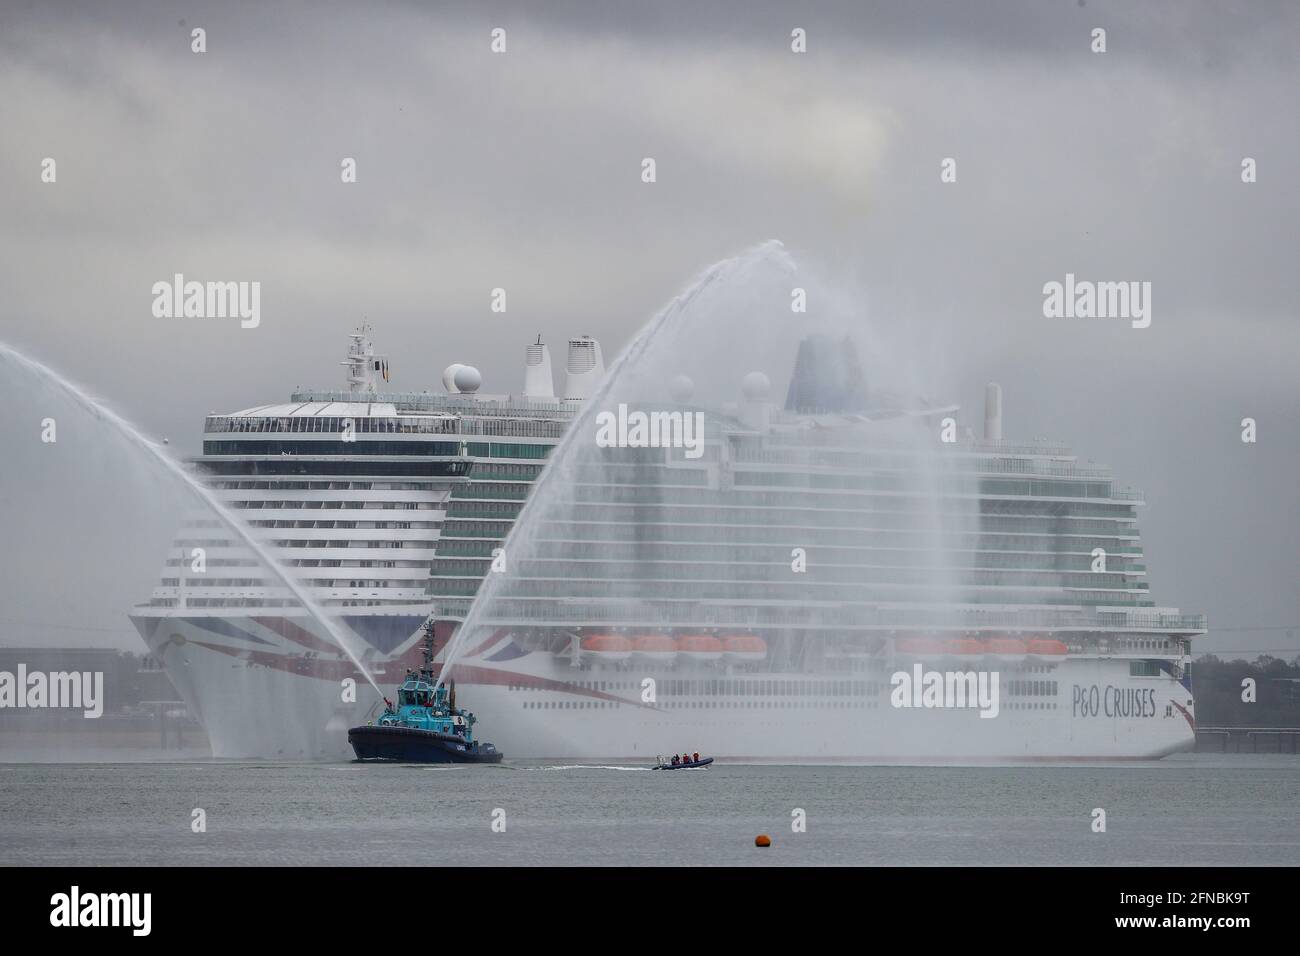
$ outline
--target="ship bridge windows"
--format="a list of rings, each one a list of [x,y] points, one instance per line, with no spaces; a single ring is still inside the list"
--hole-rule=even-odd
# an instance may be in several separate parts
[[[402,441],[348,441],[276,439],[249,441],[204,441],[202,454],[218,456],[256,456],[293,455],[316,456],[322,455],[431,456],[458,456],[460,447],[454,442]]]
[[[297,416],[290,418],[281,418],[212,416],[205,419],[205,432],[211,434],[339,433],[349,418],[333,416]],[[457,419],[442,416],[399,417],[352,416],[353,429],[358,433],[453,434],[459,429]]]

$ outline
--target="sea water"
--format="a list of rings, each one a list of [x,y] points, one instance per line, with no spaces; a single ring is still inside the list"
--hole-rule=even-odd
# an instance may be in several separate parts
[[[0,765],[0,863],[7,865],[908,865],[1300,865],[1300,759],[1290,755],[1184,754],[1151,763],[955,767],[715,765],[707,770],[660,772],[632,764],[587,765],[508,761],[498,767],[238,762]],[[1105,810],[1106,832],[1093,831],[1096,808]],[[760,832],[773,837],[770,849],[753,846]]]

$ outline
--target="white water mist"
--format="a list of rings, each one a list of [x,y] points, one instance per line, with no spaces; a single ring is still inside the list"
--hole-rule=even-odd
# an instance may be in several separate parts
[[[343,628],[282,567],[274,555],[255,538],[239,518],[234,514],[206,487],[179,463],[129,421],[91,397],[85,390],[47,366],[0,341],[0,356],[11,365],[55,386],[83,410],[112,427],[135,447],[145,452],[169,474],[181,481],[181,486],[194,496],[249,548],[294,597],[302,607],[326,632],[381,697],[382,692],[368,668],[364,665]]]

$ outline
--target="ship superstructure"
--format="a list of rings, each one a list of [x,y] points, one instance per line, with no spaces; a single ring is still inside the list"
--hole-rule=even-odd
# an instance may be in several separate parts
[[[478,369],[457,363],[443,372],[443,391],[391,391],[389,359],[375,352],[368,328],[354,332],[344,361],[344,390],[298,390],[285,402],[206,417],[202,453],[192,461],[203,479],[326,613],[337,614],[365,663],[380,677],[389,663],[418,664],[420,628],[429,617],[428,575],[448,523],[469,515],[503,537],[526,489],[581,402],[555,397],[550,381],[550,349],[539,340],[526,348],[525,391],[517,395],[483,393]],[[206,729],[218,756],[278,755],[313,756],[346,751],[335,730],[357,722],[375,702],[362,676],[268,566],[239,543],[216,515],[196,515],[178,536],[149,602],[134,608],[131,619]],[[569,349],[583,376],[603,373],[595,340],[576,336]],[[275,740],[257,710],[279,700],[295,710]],[[355,699],[338,689],[346,679],[356,683]],[[297,693],[285,693],[285,680],[296,682]]]

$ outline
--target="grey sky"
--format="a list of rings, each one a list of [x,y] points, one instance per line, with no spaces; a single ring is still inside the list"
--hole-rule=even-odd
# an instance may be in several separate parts
[[[350,4],[15,4],[0,9],[0,337],[70,374],[182,452],[196,451],[203,414],[284,399],[295,384],[337,385],[346,331],[364,316],[391,357],[394,388],[435,388],[442,367],[457,360],[481,367],[487,391],[520,389],[523,346],[539,331],[554,345],[573,332],[597,335],[611,358],[639,325],[704,266],[767,238],[781,238],[798,260],[860,295],[863,321],[904,342],[930,371],[935,397],[962,402],[966,422],[978,427],[983,382],[1003,383],[1007,435],[1058,437],[1149,494],[1142,522],[1155,597],[1228,626],[1300,625],[1300,442],[1297,118],[1300,7],[1286,3],[954,3]],[[1083,278],[1153,282],[1153,325],[1136,331],[1123,321],[1043,319],[1041,285],[1069,272]],[[150,286],[180,271],[190,278],[260,280],[262,326],[242,331],[235,320],[153,319]],[[1211,635],[1205,647],[1300,647],[1297,630]],[[950,155],[959,164],[956,184],[939,184],[939,162]],[[1239,421],[1258,419],[1259,444],[1241,444]],[[509,53],[489,53],[489,32],[506,28]],[[357,158],[358,183],[340,183],[341,158]],[[489,312],[491,288],[508,290],[508,313]],[[808,30],[808,54],[790,53],[792,28]],[[1242,157],[1258,160],[1259,182],[1240,182]],[[190,53],[192,27],[206,28],[208,53]],[[58,183],[40,183],[40,161],[56,158]],[[639,181],[644,156],[658,161],[658,183]],[[1108,53],[1091,53],[1089,32],[1106,28]]]

